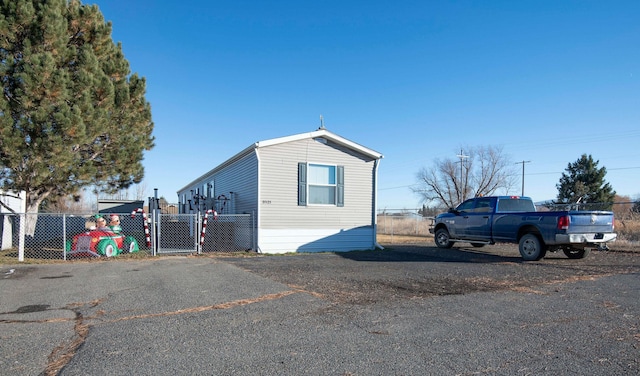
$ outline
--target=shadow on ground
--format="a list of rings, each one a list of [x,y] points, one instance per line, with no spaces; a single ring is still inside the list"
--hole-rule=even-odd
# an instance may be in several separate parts
[[[393,245],[382,250],[370,251],[356,251],[339,253],[335,253],[344,258],[356,261],[379,262],[441,262],[464,263],[492,263],[515,262],[523,262],[521,257],[503,255],[492,252],[473,249],[458,248],[442,249],[435,247],[408,245]]]

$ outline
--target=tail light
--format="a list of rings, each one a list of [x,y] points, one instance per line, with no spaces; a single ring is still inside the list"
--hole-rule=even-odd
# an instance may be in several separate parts
[[[570,222],[570,218],[567,214],[567,216],[562,216],[558,218],[557,227],[560,230],[566,230],[569,228]]]

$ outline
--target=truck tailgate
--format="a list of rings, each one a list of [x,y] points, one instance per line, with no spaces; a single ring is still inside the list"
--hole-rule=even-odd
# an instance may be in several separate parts
[[[608,233],[613,232],[614,228],[614,214],[610,212],[585,211],[587,212],[569,212],[570,220],[570,224],[567,233]]]

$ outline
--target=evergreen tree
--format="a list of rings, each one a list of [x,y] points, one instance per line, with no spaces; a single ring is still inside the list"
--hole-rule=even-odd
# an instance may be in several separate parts
[[[79,192],[83,187],[93,185],[109,193],[142,181],[144,171],[142,164],[143,152],[153,147],[151,109],[145,98],[145,79],[131,73],[120,44],[115,44],[111,37],[111,23],[105,21],[96,5],[83,5],[79,0],[0,0],[0,79],[2,87],[0,102],[0,188],[6,191],[26,191],[27,212],[36,212],[44,199],[52,200]]]
[[[577,161],[568,165],[559,182],[556,186],[558,190],[557,200],[561,203],[604,203],[606,207],[611,208],[616,193],[612,188],[609,183],[605,182],[606,167],[598,168],[599,161],[594,161],[591,155],[584,154]]]

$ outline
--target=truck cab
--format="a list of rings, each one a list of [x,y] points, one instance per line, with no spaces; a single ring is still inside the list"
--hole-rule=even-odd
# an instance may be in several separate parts
[[[530,198],[517,196],[495,196],[491,197],[479,197],[466,200],[454,209],[450,209],[447,213],[442,214],[437,217],[447,224],[448,231],[451,237],[463,240],[466,239],[483,242],[491,242],[493,238],[492,229],[492,218],[494,214],[520,212],[535,212],[535,206]]]

